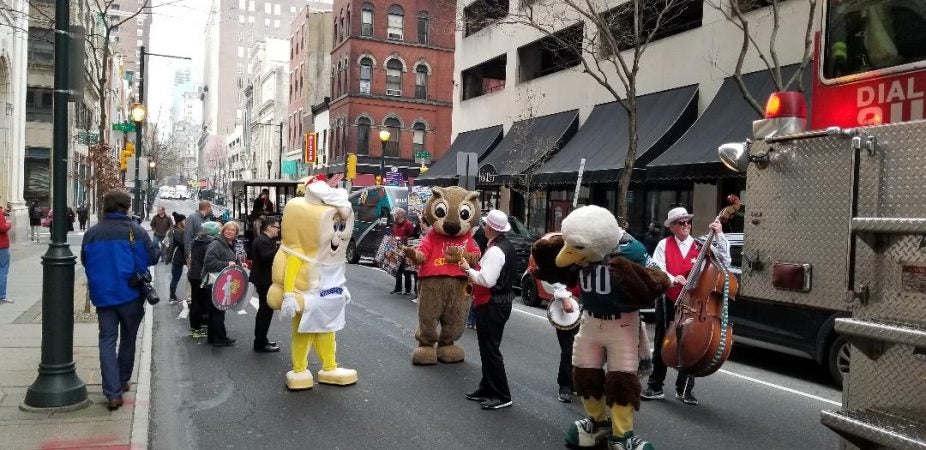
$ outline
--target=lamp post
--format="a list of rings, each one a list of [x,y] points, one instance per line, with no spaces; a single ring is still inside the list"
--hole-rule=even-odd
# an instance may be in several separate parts
[[[147,190],[148,196],[148,211],[153,205],[152,179],[154,175],[154,171],[156,167],[156,161],[149,161],[148,182]]]
[[[386,146],[392,134],[386,129],[382,129],[379,133],[379,137],[382,143],[381,150],[380,173],[380,182],[385,185],[384,175],[385,177],[385,156]]]
[[[273,161],[268,159],[266,163],[268,171],[268,179],[272,179],[273,178],[271,172]]]
[[[42,295],[42,327],[41,358],[37,377],[27,390],[21,410],[41,412],[76,410],[90,405],[86,386],[77,374],[73,356],[75,258],[67,242],[66,224],[67,202],[67,176],[68,164],[52,164],[52,193],[54,210],[49,249],[42,257],[43,272]],[[55,27],[54,104],[67,106],[69,94],[69,51],[71,35],[68,30],[70,19],[70,0],[56,0]],[[68,107],[58,107],[53,110],[53,138],[52,161],[59,162],[68,161]]]

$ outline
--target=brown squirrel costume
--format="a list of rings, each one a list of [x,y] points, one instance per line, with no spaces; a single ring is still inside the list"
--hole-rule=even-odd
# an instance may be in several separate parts
[[[478,201],[479,194],[459,187],[434,187],[432,196],[425,206],[423,213],[425,219],[432,227],[417,248],[405,247],[404,253],[410,262],[418,266],[418,314],[419,324],[415,337],[420,345],[412,353],[412,362],[416,365],[433,365],[440,361],[446,363],[463,362],[464,350],[453,343],[462,335],[471,301],[471,290],[467,276],[458,264],[464,257],[471,266],[477,265],[481,255],[478,246],[473,239],[471,231],[479,222],[481,211]]]

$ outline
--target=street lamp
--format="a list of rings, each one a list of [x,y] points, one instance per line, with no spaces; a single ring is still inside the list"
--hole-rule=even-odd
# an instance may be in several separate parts
[[[154,175],[154,171],[156,167],[156,161],[149,161],[148,182],[147,190],[148,196],[148,211],[153,203],[152,179]]]
[[[391,134],[388,129],[384,129],[380,130],[379,135],[382,144],[381,151],[380,176],[381,183],[385,185],[384,175],[385,177],[385,155],[387,142],[389,141]]]
[[[139,166],[140,156],[142,149],[143,124],[146,118],[146,108],[143,103],[143,88],[139,87],[139,102],[133,103],[130,108],[130,116],[132,121],[136,123],[136,138],[135,161],[135,174],[133,187],[134,191],[134,199],[133,206],[135,211],[135,215],[141,216],[139,209],[141,205],[141,198],[139,172]],[[142,87],[143,83],[141,76],[139,79],[139,85]],[[140,64],[143,71],[144,63],[144,58]]]
[[[268,179],[272,179],[273,178],[271,173],[272,165],[273,164],[272,160],[267,160],[266,165],[267,165],[268,173]]]

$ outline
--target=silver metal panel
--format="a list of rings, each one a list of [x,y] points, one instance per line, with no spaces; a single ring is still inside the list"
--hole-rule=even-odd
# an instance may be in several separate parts
[[[926,348],[926,328],[903,323],[875,320],[862,320],[850,318],[841,318],[836,320],[835,328],[840,334],[867,338],[884,343],[895,343],[922,347]]]
[[[857,352],[852,353],[851,369],[845,382],[844,395],[844,407],[848,409],[868,409],[881,411],[922,423],[926,417],[926,361],[918,359],[913,355],[913,347],[906,345],[895,345],[890,347],[876,360],[867,358]]]
[[[852,221],[853,230],[859,233],[863,232],[893,234],[909,234],[913,233],[926,234],[926,218],[921,219],[909,218],[881,218],[859,217]]]
[[[839,410],[837,411],[823,411],[821,418],[822,423],[835,431],[859,438],[890,448],[926,450],[926,434],[919,428],[922,424],[875,411],[849,410]]]

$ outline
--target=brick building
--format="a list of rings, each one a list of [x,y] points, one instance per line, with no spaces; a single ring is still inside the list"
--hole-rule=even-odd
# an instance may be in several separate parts
[[[342,173],[347,153],[358,154],[358,175],[357,185],[368,184],[373,175],[379,174],[381,160],[387,169],[395,165],[407,177],[416,177],[419,171],[414,159],[415,152],[428,152],[438,160],[448,148],[450,143],[453,85],[454,11],[430,0],[399,0],[381,1],[359,0],[335,0],[333,6],[334,21],[330,112],[331,134],[331,164],[328,169],[330,173]],[[386,145],[384,159],[379,134],[380,129],[389,129],[391,136]]]

